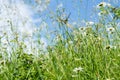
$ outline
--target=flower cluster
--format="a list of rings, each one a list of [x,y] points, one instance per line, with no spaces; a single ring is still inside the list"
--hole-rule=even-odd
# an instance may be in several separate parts
[[[101,10],[100,11],[98,14],[98,16],[107,15],[108,15],[110,11],[108,10],[112,10],[109,8],[112,8],[111,4],[110,4],[106,2],[102,2],[97,5],[97,9]]]

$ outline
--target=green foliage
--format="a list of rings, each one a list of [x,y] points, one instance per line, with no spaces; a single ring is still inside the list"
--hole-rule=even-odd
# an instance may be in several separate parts
[[[0,45],[1,49],[0,60],[0,80],[110,80],[120,80],[120,33],[120,29],[117,23],[116,19],[112,18],[110,21],[106,19],[106,15],[107,17],[112,16],[108,13],[114,14],[118,19],[120,16],[120,9],[118,8],[113,10],[112,11],[113,7],[110,7],[104,8],[103,4],[99,11],[104,13],[100,19],[98,23],[90,24],[90,23],[86,25],[83,27],[79,27],[73,26],[73,28],[69,30],[71,26],[68,22],[68,18],[67,16],[65,20],[61,20],[61,18],[58,19],[61,21],[57,21],[58,25],[64,29],[64,31],[60,33],[58,31],[57,38],[54,39],[52,36],[52,40],[54,44],[52,44],[48,46],[45,54],[42,53],[44,52],[40,50],[39,45],[41,45],[41,41],[39,40],[35,42],[38,44],[34,49],[33,45],[30,53],[26,51],[27,47],[31,45],[25,45],[25,44],[24,40],[20,41],[19,40],[19,36],[13,35],[15,37],[13,40],[9,41],[9,45],[12,53],[8,52],[7,47],[4,47],[1,43]],[[67,20],[66,22],[63,21]],[[3,44],[6,45],[7,43]]]

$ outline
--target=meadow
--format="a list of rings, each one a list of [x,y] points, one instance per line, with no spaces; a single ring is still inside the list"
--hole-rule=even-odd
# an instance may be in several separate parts
[[[117,8],[108,3],[104,2],[100,2],[97,6],[99,18],[98,17],[99,21],[97,23],[90,21],[85,21],[85,25],[84,26],[78,25],[80,26],[70,24],[69,21],[69,15],[65,16],[66,17],[61,17],[63,9],[59,8],[59,9],[56,14],[58,13],[58,15],[54,17],[53,17],[55,14],[51,17],[59,26],[57,31],[46,35],[49,36],[49,34],[54,34],[54,37],[48,38],[47,37],[48,41],[51,40],[51,44],[49,44],[45,47],[44,48],[44,44],[41,40],[40,34],[41,28],[36,29],[33,34],[38,37],[33,38],[30,34],[29,36],[29,31],[23,33],[27,35],[25,35],[19,34],[19,33],[10,20],[6,20],[9,25],[9,33],[4,32],[0,37],[0,80],[120,80],[120,21],[119,23],[120,15],[120,9],[119,7]],[[12,35],[12,37],[9,36]]]

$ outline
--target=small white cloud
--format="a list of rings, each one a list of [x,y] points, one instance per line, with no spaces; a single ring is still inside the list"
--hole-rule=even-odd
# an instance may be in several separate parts
[[[33,23],[32,21],[35,21],[32,19],[32,15],[35,13],[29,8],[31,7],[27,5],[22,1],[24,0],[11,0],[13,1],[9,0],[0,0],[0,9],[1,7],[0,12],[1,10],[0,17],[0,31],[8,32],[9,35],[10,27],[11,27],[10,25],[10,21],[15,28],[16,29],[19,31],[23,32],[23,35],[26,31],[26,33],[31,35],[34,29],[32,28],[34,24]],[[8,30],[9,28],[9,32]]]
[[[22,17],[27,17],[29,20],[31,17],[34,13],[30,8],[31,7],[27,5],[21,0],[19,0],[16,4],[16,8],[17,8]]]

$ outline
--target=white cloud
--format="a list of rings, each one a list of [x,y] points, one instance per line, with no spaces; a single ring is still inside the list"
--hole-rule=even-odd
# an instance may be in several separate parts
[[[12,24],[12,28],[13,26],[15,31],[16,30],[20,36],[19,37],[20,43],[21,41],[22,40],[24,35],[27,36],[25,35],[29,36],[33,36],[31,35],[33,34],[36,27],[34,26],[35,24],[33,23],[36,23],[40,21],[40,22],[43,20],[39,19],[36,19],[36,20],[31,17],[36,13],[31,9],[31,7],[30,6],[25,4],[23,1],[24,0],[0,0],[0,35],[1,37],[4,33],[5,31],[6,33],[9,37],[9,41],[11,41],[13,38],[13,33],[12,35],[10,28],[11,30],[11,22]],[[31,41],[30,40],[29,38],[33,39],[30,37],[28,37],[28,40],[24,40],[25,44],[27,45],[27,49],[25,50],[29,50],[26,52],[30,51],[30,54],[32,50],[30,46],[31,44],[32,46],[32,42],[34,45],[35,43]],[[43,43],[42,47],[44,51],[45,50],[47,46],[47,40],[45,38],[41,38],[41,42]],[[6,43],[5,38],[4,40],[3,38],[2,43]],[[43,25],[46,26],[45,22]]]
[[[35,13],[31,10],[30,6],[26,5],[22,0],[18,0],[16,4],[16,7],[22,17],[27,17],[25,18],[31,19],[31,16]]]
[[[1,27],[0,31],[4,29],[2,28],[6,28],[4,30],[5,32],[5,30],[10,28],[10,23],[11,22],[12,22],[12,25],[17,27],[15,28],[18,29],[23,29],[24,30],[21,30],[18,30],[22,32],[24,32],[22,31],[25,30],[23,31],[28,32],[29,34],[29,31],[32,32],[32,28],[34,24],[31,22],[33,21],[32,16],[34,13],[31,9],[30,11],[30,7],[27,5],[21,0],[16,0],[15,2],[15,0],[11,2],[10,2],[11,0],[0,0],[0,9],[1,7],[0,12],[0,27]],[[7,21],[11,21],[10,22],[9,22]],[[7,30],[6,32],[8,32]],[[19,28],[20,27],[22,28]]]

